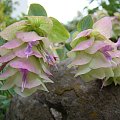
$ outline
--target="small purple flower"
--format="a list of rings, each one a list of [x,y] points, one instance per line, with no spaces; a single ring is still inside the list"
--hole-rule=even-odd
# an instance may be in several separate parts
[[[47,50],[46,50],[43,48],[42,47],[40,51],[43,56],[44,62],[48,63],[48,65],[55,65],[56,59],[56,58],[58,58],[53,55],[48,53]]]
[[[54,65],[56,60],[56,57],[52,56],[54,55],[47,54],[46,57],[46,62],[50,65]]]
[[[27,83],[27,78],[28,70],[26,69],[20,69],[22,74],[22,87],[21,92],[23,92],[25,87]]]
[[[32,48],[33,46],[37,44],[37,41],[31,41],[33,42],[28,42],[28,43],[27,47],[25,51],[25,56],[26,54],[27,58],[33,53]]]
[[[112,58],[110,54],[108,52],[113,50],[113,47],[110,45],[106,45],[106,46],[101,48],[100,50],[108,60],[112,60]]]
[[[114,48],[110,45],[106,45],[105,47],[102,47],[102,51],[112,51],[113,49]]]

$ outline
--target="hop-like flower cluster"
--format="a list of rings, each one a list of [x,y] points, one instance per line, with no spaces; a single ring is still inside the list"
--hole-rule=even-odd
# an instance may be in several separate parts
[[[6,80],[1,88],[1,90],[6,90],[11,88],[12,87],[14,88],[15,92],[23,96],[28,96],[30,95],[38,89],[48,91],[45,85],[45,83],[52,82],[48,77],[48,76],[52,75],[49,71],[47,67],[47,66],[51,65],[55,65],[56,58],[50,51],[50,44],[51,44],[47,38],[48,37],[43,37],[39,36],[36,32],[32,31],[33,32],[25,32],[21,31],[23,32],[17,32],[15,35],[14,39],[12,39],[5,43],[4,45],[0,46],[0,53],[1,57],[0,58],[0,63],[3,65],[0,67],[5,66],[2,68],[6,67],[6,69],[0,76],[0,80]]]
[[[104,17],[98,21],[93,25],[93,29],[91,29],[85,30],[79,33],[76,38],[72,41],[71,45],[73,49],[67,54],[69,55],[67,56],[72,57],[72,62],[68,67],[76,66],[78,69],[77,74],[74,76],[78,76],[80,75],[85,81],[89,81],[97,79],[101,79],[104,80],[103,85],[104,86],[105,86],[111,83],[111,81],[113,81],[116,83],[114,84],[120,83],[118,79],[118,82],[117,79],[120,74],[120,53],[119,49],[120,43],[119,39],[117,43],[115,43],[108,39],[111,37],[112,31],[112,26],[111,19],[108,17]],[[113,80],[117,80],[115,81]]]

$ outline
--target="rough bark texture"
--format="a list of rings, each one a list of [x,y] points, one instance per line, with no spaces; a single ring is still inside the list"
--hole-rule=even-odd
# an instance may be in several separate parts
[[[75,70],[73,69],[68,69],[67,66],[68,61],[59,64],[58,67],[58,71],[54,68],[52,68],[52,72],[54,76],[53,78],[52,78],[55,83],[54,84],[50,84],[48,85],[49,93],[40,91],[37,92],[33,95],[29,97],[25,98],[19,97],[21,96],[16,96],[12,101],[8,112],[6,116],[6,120],[120,120],[120,87],[112,85],[104,88],[100,90],[101,86],[101,82],[99,81],[93,81],[89,83],[85,83],[79,78],[81,77],[75,78],[74,76]]]

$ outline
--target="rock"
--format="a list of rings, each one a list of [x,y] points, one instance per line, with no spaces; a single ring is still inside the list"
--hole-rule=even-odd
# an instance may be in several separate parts
[[[75,78],[74,75],[76,70],[74,69],[68,69],[67,66],[68,62],[69,64],[69,60],[67,60],[57,65],[59,66],[57,71],[56,68],[52,68],[52,72],[54,76],[53,78],[54,84],[51,84],[47,85],[50,92],[49,93],[41,91],[37,91],[36,93],[29,97],[25,98],[19,97],[21,96],[16,96],[12,99],[10,107],[5,120],[120,120],[120,87],[112,85],[104,88],[101,91],[101,81],[98,80],[89,82],[90,83],[86,83],[79,77]]]

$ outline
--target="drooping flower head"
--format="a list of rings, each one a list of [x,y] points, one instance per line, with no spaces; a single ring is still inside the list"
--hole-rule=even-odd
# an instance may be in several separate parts
[[[4,29],[1,33],[0,31],[0,35],[5,41],[6,39],[6,43],[1,46],[0,47],[0,63],[2,64],[1,69],[2,71],[5,66],[6,66],[6,70],[1,74],[0,75],[0,80],[5,80],[4,84],[0,89],[2,90],[6,90],[14,87],[14,91],[18,94],[22,96],[28,96],[35,92],[37,90],[43,90],[48,91],[45,85],[45,83],[49,83],[47,82],[54,83],[48,77],[52,75],[48,68],[50,66],[56,66],[56,57],[53,52],[51,48],[53,47],[53,43],[59,40],[56,38],[56,34],[60,34],[56,31],[52,31],[52,27],[56,27],[58,26],[66,32],[67,36],[62,34],[59,35],[59,37],[63,36],[62,37],[62,38],[63,39],[59,38],[60,40],[65,39],[64,40],[68,38],[69,37],[68,33],[64,27],[55,19],[42,16],[29,16],[27,20],[20,21],[13,24]],[[57,25],[55,25],[53,25],[55,21],[56,23],[57,21]]]
[[[14,80],[11,80],[10,84],[9,81],[9,77],[8,71],[6,71],[2,74],[0,75],[1,79],[3,79],[7,78],[6,82],[5,83],[2,87],[1,90],[5,90],[11,88],[9,87],[14,87],[16,92],[17,93],[23,96],[27,96],[31,94],[37,90],[37,89],[41,89],[47,91],[48,91],[44,84],[46,82],[52,82],[48,77],[48,75],[52,74],[49,71],[46,65],[50,63],[47,61],[44,62],[44,57],[42,51],[39,49],[37,49],[37,46],[41,45],[40,44],[44,45],[44,40],[43,42],[44,37],[40,37],[37,33],[33,32],[17,32],[16,35],[15,39],[9,41],[0,47],[0,49],[4,52],[2,56],[0,58],[0,63],[6,63],[7,61],[7,66],[8,66],[15,71],[14,75],[9,76]],[[7,76],[3,77],[1,77],[5,74]],[[43,62],[40,65],[39,61]],[[55,60],[54,62],[52,65],[56,64],[55,63]],[[45,46],[41,46],[45,49],[47,49],[43,47]],[[26,91],[29,93],[28,95],[26,92]],[[19,79],[18,77],[19,75]],[[9,71],[10,73],[10,70]],[[32,77],[33,76],[35,77]],[[8,87],[5,87],[6,86]]]
[[[78,70],[75,76],[79,76],[80,75],[85,81],[89,81],[97,79],[101,79],[101,80],[105,79],[107,80],[112,77],[114,77],[114,72],[113,68],[116,68],[119,64],[120,62],[118,62],[120,59],[120,51],[116,50],[119,45],[119,43],[115,43],[108,39],[111,37],[112,31],[112,25],[111,20],[109,17],[105,17],[101,19],[94,24],[93,25],[93,29],[88,29],[80,32],[76,37],[71,43],[72,48],[73,48],[68,54],[69,57],[72,57],[72,62],[67,66],[69,67],[76,66]]]

